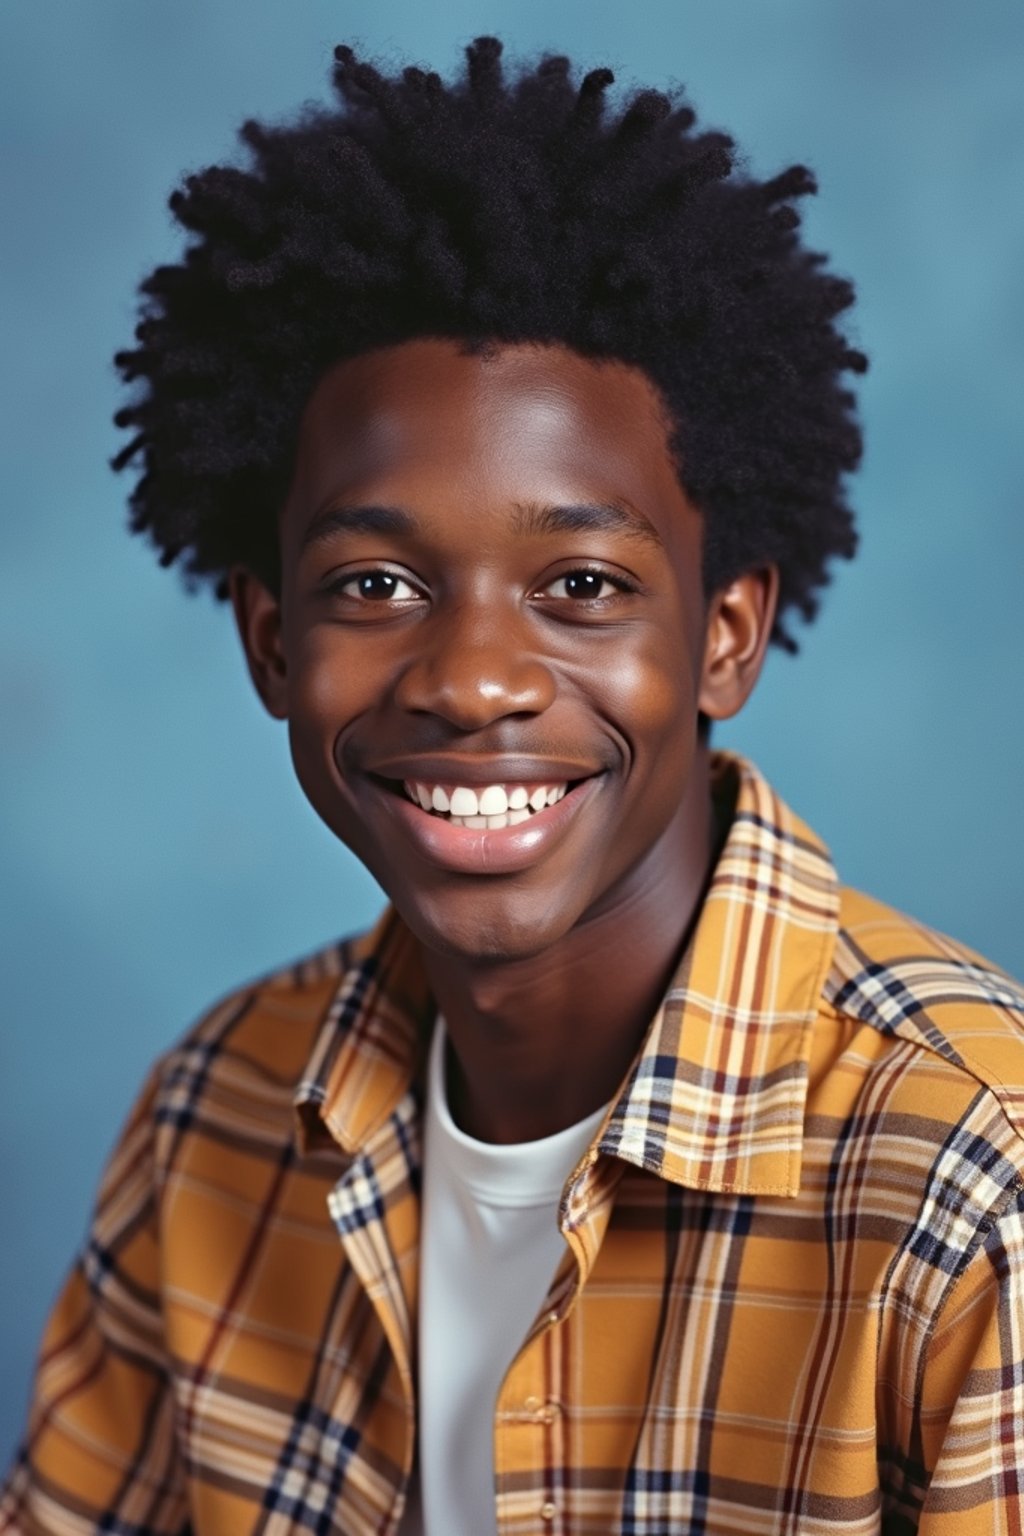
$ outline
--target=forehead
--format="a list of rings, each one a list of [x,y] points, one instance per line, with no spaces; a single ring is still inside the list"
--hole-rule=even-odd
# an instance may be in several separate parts
[[[423,339],[345,360],[328,371],[312,394],[301,425],[293,498],[310,507],[328,496],[386,486],[414,499],[419,485],[427,497],[436,483],[478,491],[486,499],[563,499],[571,493],[629,500],[649,515],[653,504],[678,511],[686,502],[669,449],[667,415],[655,387],[640,370],[619,362],[587,359],[563,347],[541,345],[489,346],[485,351],[469,351],[454,341]]]

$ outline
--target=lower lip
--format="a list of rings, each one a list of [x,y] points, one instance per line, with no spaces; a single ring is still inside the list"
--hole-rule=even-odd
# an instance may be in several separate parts
[[[597,791],[601,777],[592,777],[582,782],[554,805],[532,815],[528,821],[497,829],[481,829],[458,826],[425,811],[402,795],[384,792],[388,807],[424,857],[434,864],[452,872],[476,875],[502,875],[523,870],[542,857],[562,839],[580,812]]]

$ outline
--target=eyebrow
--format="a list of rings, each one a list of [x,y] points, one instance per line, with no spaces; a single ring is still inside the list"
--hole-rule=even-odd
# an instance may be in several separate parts
[[[518,504],[513,508],[512,527],[515,533],[529,536],[586,532],[616,533],[646,541],[661,549],[663,543],[656,529],[645,515],[627,503],[550,505],[530,502]],[[303,550],[328,539],[336,533],[373,534],[408,537],[419,531],[420,525],[413,514],[399,507],[378,505],[328,506],[314,516],[304,533],[302,543]]]
[[[417,531],[418,523],[414,516],[402,508],[374,505],[328,506],[315,515],[305,530],[302,541],[302,550],[330,538],[335,533],[381,534],[394,536],[409,535]]]
[[[534,534],[588,532],[617,533],[647,541],[663,549],[663,542],[655,527],[643,513],[625,502],[591,504],[549,505],[533,503],[520,504],[514,509],[513,528],[517,533]]]

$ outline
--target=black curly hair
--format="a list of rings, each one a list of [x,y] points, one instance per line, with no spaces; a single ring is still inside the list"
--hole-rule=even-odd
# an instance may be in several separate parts
[[[792,609],[811,619],[832,557],[853,555],[856,538],[843,484],[862,452],[854,399],[842,376],[867,366],[835,324],[854,299],[851,284],[824,271],[824,256],[800,246],[795,200],[816,190],[811,173],[799,164],[764,182],[736,171],[733,140],[721,132],[695,131],[695,111],[677,96],[642,89],[611,110],[612,72],[596,68],[575,85],[570,59],[550,55],[509,79],[498,40],[485,36],[466,48],[467,68],[452,84],[415,66],[387,76],[343,45],[334,51],[338,109],[311,108],[281,127],[249,121],[241,129],[249,166],[216,165],[188,177],[169,205],[192,238],[180,263],[158,267],[143,283],[137,346],[115,358],[134,395],[114,419],[133,436],[112,463],[119,469],[140,460],[142,472],[131,498],[131,527],[152,537],[166,566],[179,559],[190,584],[208,577],[223,597],[230,566],[247,565],[274,589],[280,580],[276,514],[286,492],[301,413],[319,377],[334,361],[417,337],[563,344],[580,354],[636,364],[655,382],[669,410],[681,485],[705,515],[704,586],[711,592],[744,570],[776,561],[781,575],[775,642],[796,649],[783,620]]]

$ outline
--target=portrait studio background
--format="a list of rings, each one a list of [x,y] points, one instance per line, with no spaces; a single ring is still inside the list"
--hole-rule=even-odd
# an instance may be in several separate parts
[[[869,453],[855,493],[864,543],[855,564],[842,567],[798,659],[772,657],[753,704],[716,739],[747,751],[832,847],[842,876],[971,943],[1017,974],[1024,973],[1021,630],[1024,351],[1024,95],[1024,11],[1015,0],[968,7],[959,0],[647,0],[643,6],[600,0],[372,0],[245,4],[238,0],[22,0],[0,14],[4,325],[0,526],[0,900],[0,1462],[15,1445],[40,1326],[83,1229],[99,1170],[149,1061],[224,989],[367,921],[381,901],[371,881],[318,823],[293,781],[283,729],[264,717],[248,685],[228,613],[204,595],[191,599],[124,530],[126,484],[107,470],[119,392],[109,357],[132,334],[135,282],[155,263],[178,255],[165,200],[181,172],[232,153],[234,128],[248,115],[278,116],[325,94],[332,44],[348,39],[383,57],[452,70],[462,44],[481,31],[499,31],[513,55],[564,49],[586,67],[609,62],[623,83],[685,81],[704,123],[733,130],[761,175],[805,159],[823,188],[807,212],[808,235],[860,288],[854,333],[873,360],[862,394]]]

